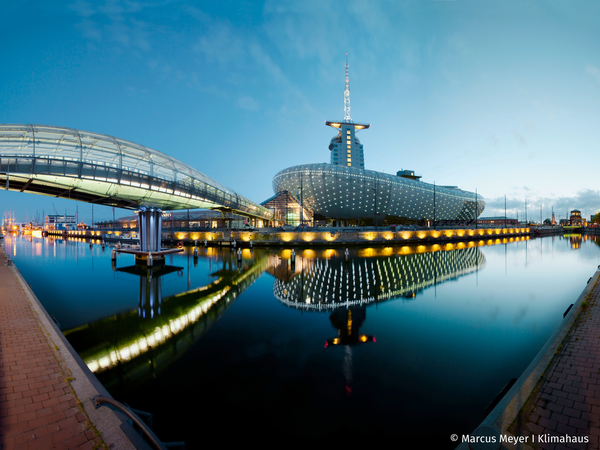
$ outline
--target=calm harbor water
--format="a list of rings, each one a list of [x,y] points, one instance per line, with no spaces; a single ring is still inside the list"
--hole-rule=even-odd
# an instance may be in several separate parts
[[[487,241],[484,245],[354,248],[346,260],[342,249],[296,249],[296,264],[290,265],[290,249],[245,249],[240,264],[231,250],[201,249],[197,260],[190,250],[167,258],[167,267],[153,273],[133,268],[133,255],[120,255],[115,266],[110,262],[110,249],[75,240],[6,236],[4,246],[48,312],[54,316],[72,345],[116,399],[154,414],[155,433],[164,441],[186,441],[187,448],[199,448],[217,434],[226,442],[253,440],[283,442],[321,439],[337,443],[393,437],[397,443],[420,442],[431,448],[455,448],[448,436],[469,433],[482,421],[484,408],[513,376],[518,378],[562,320],[562,313],[578,296],[600,263],[600,243],[591,237],[563,236],[509,242]]]

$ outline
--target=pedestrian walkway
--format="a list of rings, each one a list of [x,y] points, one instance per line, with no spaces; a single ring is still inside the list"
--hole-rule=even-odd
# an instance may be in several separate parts
[[[558,349],[542,381],[533,393],[527,405],[521,412],[510,431],[517,436],[543,436],[542,440],[550,441],[545,436],[562,437],[563,442],[540,442],[539,438],[534,441],[536,448],[553,450],[564,449],[598,449],[600,432],[600,282],[596,284],[584,301],[580,315]],[[587,437],[588,443],[572,442]]]
[[[8,258],[0,247],[0,442],[2,450],[23,449],[86,449],[103,448],[102,442],[70,387],[69,371],[49,334],[38,317],[12,268],[8,266]]]
[[[516,382],[501,399],[476,430],[465,436],[451,435],[451,441],[462,440],[455,450],[591,450],[600,449],[600,267],[590,279],[582,293],[565,313],[563,325],[554,333]]]

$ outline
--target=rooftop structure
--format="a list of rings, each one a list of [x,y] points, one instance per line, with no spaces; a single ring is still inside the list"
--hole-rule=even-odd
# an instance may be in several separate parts
[[[351,118],[350,109],[350,101],[349,80],[347,54],[346,57],[346,72],[344,98],[344,121],[325,121],[326,125],[330,126],[339,130],[337,136],[331,139],[329,150],[331,151],[330,160],[330,164],[350,167],[365,168],[364,161],[363,147],[356,135],[359,130],[368,129],[371,125],[365,124],[354,123]]]

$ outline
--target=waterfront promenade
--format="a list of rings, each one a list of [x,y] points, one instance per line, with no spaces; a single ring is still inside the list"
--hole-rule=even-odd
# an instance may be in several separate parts
[[[564,438],[565,443],[541,442],[536,439],[537,448],[550,450],[567,449],[598,449],[600,433],[600,282],[594,277],[595,285],[583,300],[584,306],[569,332],[556,350],[555,357],[550,364],[546,373],[510,429],[513,434],[523,436],[530,436],[530,441],[536,436],[555,436]],[[587,437],[588,443],[576,443],[574,437]]]
[[[600,269],[590,279],[587,286],[574,304],[561,328],[557,330],[520,378],[471,436],[483,436],[482,442],[469,444],[460,435],[457,450],[477,449],[528,450],[592,450],[600,448]]]
[[[0,247],[0,445],[2,450],[23,449],[89,449],[108,448],[133,449],[130,432],[122,428],[123,420],[112,410],[106,407],[95,409],[89,399],[98,394],[109,396],[104,388],[82,368],[65,338],[51,321],[21,276]]]
[[[92,449],[101,443],[95,432],[91,423],[81,407],[70,386],[68,369],[61,364],[61,359],[44,327],[33,310],[27,295],[8,263],[8,259],[0,247],[0,442],[3,450],[20,449]]]

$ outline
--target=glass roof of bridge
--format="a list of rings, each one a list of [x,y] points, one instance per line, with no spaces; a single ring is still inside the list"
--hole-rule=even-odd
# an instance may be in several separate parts
[[[167,206],[173,209],[200,207],[223,207],[271,218],[272,212],[247,199],[190,166],[162,152],[125,140],[106,135],[63,127],[25,124],[1,124],[0,129],[0,158],[12,159],[38,161],[23,175],[36,177],[36,181],[66,185],[72,185],[63,181],[51,182],[52,176],[77,178],[79,190],[85,189],[96,194],[127,199],[142,204],[147,203]],[[38,166],[43,168],[45,158],[49,161],[62,161],[65,168],[73,164],[89,165],[102,170],[94,170],[92,175],[69,172],[59,173],[49,169],[37,171]],[[135,177],[110,175],[106,174],[127,174],[135,174],[137,182],[129,181]],[[93,188],[86,180],[105,183]],[[160,185],[162,181],[172,183],[171,188]],[[158,184],[143,180],[152,180],[160,180]],[[11,172],[11,177],[19,175]]]
[[[10,154],[10,156],[25,156],[46,157],[98,164],[144,174],[169,181],[180,182],[195,179],[202,181],[235,196],[235,192],[195,169],[159,151],[122,139],[100,134],[63,127],[40,125],[0,125],[0,154]]]

